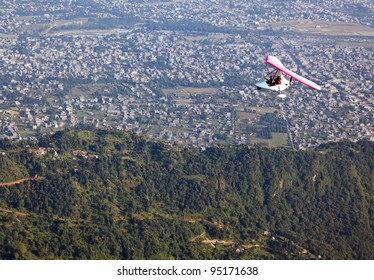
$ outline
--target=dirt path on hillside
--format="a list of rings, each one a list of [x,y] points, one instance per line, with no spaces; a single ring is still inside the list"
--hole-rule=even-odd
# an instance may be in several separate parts
[[[18,216],[27,217],[25,216],[29,216],[31,215],[26,213],[20,212],[16,212],[9,209],[0,208],[0,212],[3,212],[11,214],[13,213],[17,215]]]
[[[9,209],[0,208],[0,212],[8,213],[9,214],[13,214],[13,213],[17,216],[16,220],[19,224],[21,222],[20,218],[22,217],[26,217],[31,215],[26,213],[15,211],[13,211]]]
[[[38,175],[36,175],[33,177],[25,178],[18,180],[10,182],[2,183],[0,183],[0,187],[7,187],[19,184],[26,181],[38,181],[43,180],[46,178]]]

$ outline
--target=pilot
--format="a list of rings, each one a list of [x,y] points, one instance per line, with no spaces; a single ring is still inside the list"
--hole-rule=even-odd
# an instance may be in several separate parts
[[[268,80],[267,79],[267,83],[270,87],[271,86],[274,84],[273,76],[270,76]]]

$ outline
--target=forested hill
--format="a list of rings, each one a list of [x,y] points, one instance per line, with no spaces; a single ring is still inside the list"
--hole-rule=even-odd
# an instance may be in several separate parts
[[[284,148],[275,149],[242,146],[199,149],[187,149],[154,142],[128,133],[115,131],[75,131],[71,130],[40,138],[38,143],[0,140],[0,258],[5,259],[314,259],[374,259],[374,143],[370,141],[331,143],[312,151],[296,151]]]

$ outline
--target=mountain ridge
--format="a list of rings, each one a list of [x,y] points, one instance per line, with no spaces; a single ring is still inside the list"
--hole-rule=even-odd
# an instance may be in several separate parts
[[[333,259],[372,259],[374,250],[373,225],[374,186],[373,166],[374,144],[369,141],[330,143],[308,151],[297,151],[285,148],[270,148],[241,146],[205,148],[205,150],[181,147],[152,141],[126,132],[106,130],[68,130],[41,137],[38,143],[26,142],[0,142],[0,165],[23,171],[12,178],[17,180],[37,175],[46,179],[25,181],[13,186],[0,188],[0,209],[0,224],[3,230],[0,234],[0,258],[7,259],[306,259],[312,258]],[[195,238],[205,233],[204,238]]]

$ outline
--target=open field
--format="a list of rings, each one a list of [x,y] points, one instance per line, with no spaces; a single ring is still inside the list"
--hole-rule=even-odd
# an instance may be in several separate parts
[[[248,107],[250,108],[237,107],[236,109],[237,117],[238,121],[247,120],[252,121],[267,113],[274,113],[275,111],[279,111],[274,108],[266,107]]]
[[[236,114],[237,118],[236,127],[237,131],[241,131],[238,133],[244,133],[242,134],[248,133],[246,128],[251,127],[264,128],[265,125],[258,124],[258,120],[259,120],[261,116],[267,113],[282,112],[274,108],[268,107],[263,108],[259,107],[248,107],[244,112],[244,108],[237,108]],[[267,139],[255,137],[256,133],[252,133],[250,136],[250,144],[262,144],[271,148],[281,146],[288,146],[288,133],[279,133],[271,132],[272,139]]]
[[[294,32],[312,34],[337,35],[346,35],[369,36],[374,36],[374,28],[365,25],[354,23],[333,22],[317,21],[288,21],[284,22],[271,23],[271,25],[274,31],[286,30]]]
[[[97,84],[80,85],[74,86],[70,91],[68,95],[70,98],[75,97],[80,97],[80,96],[93,94],[100,89],[103,91],[105,91],[104,86],[105,88],[105,84],[95,83]]]
[[[344,47],[354,47],[352,46],[359,47],[369,48],[373,49],[374,48],[374,44],[372,40],[371,40],[367,42],[361,42],[349,41],[345,41],[341,40],[343,41],[337,41],[336,44],[337,46]]]
[[[86,29],[78,30],[80,29],[72,30],[68,30],[48,33],[49,35],[58,36],[66,35],[67,36],[100,36],[112,34],[122,34],[131,32],[131,30],[118,28],[113,28],[111,29],[100,29],[84,30]]]
[[[215,88],[202,88],[184,87],[178,87],[174,88],[166,88],[162,89],[162,92],[166,95],[174,94],[178,96],[179,97],[185,97],[191,95],[197,95],[199,94],[204,95],[208,95],[217,94],[219,91],[219,89]]]
[[[110,27],[112,28],[99,29],[87,28],[89,22],[89,18],[75,18],[77,19],[65,20],[57,20],[51,23],[35,24],[25,26],[27,31],[40,32],[41,35],[50,36],[59,36],[63,35],[72,36],[85,36],[94,35],[96,36],[112,34],[121,34],[130,32],[131,30],[126,29],[122,28],[116,28]],[[61,27],[67,27],[66,30],[62,29],[57,29]]]
[[[50,33],[52,29],[56,27],[69,26],[81,26],[83,27],[88,22],[88,18],[76,18],[78,19],[64,20],[57,20],[53,22],[49,23],[34,24],[26,25],[25,29],[28,31],[40,31],[42,35],[46,35]],[[23,19],[26,20],[27,22],[27,19]]]
[[[253,144],[258,144],[263,143],[267,145],[267,146],[271,148],[281,146],[287,146],[288,144],[288,134],[286,133],[272,133],[272,139],[267,139],[252,137],[250,139],[250,143]]]
[[[239,121],[242,120],[248,120],[252,121],[253,120],[257,117],[259,116],[259,115],[255,113],[251,113],[239,111],[238,113],[237,111],[237,117]]]
[[[256,107],[252,108],[249,109],[252,109],[257,112],[261,114],[270,113],[275,113],[273,112],[277,111],[277,109],[269,107]]]
[[[211,40],[215,41],[216,40],[220,40],[227,39],[229,36],[229,34],[217,33],[209,33],[208,35],[204,35],[188,36],[183,36],[186,40],[190,41],[194,41]]]

